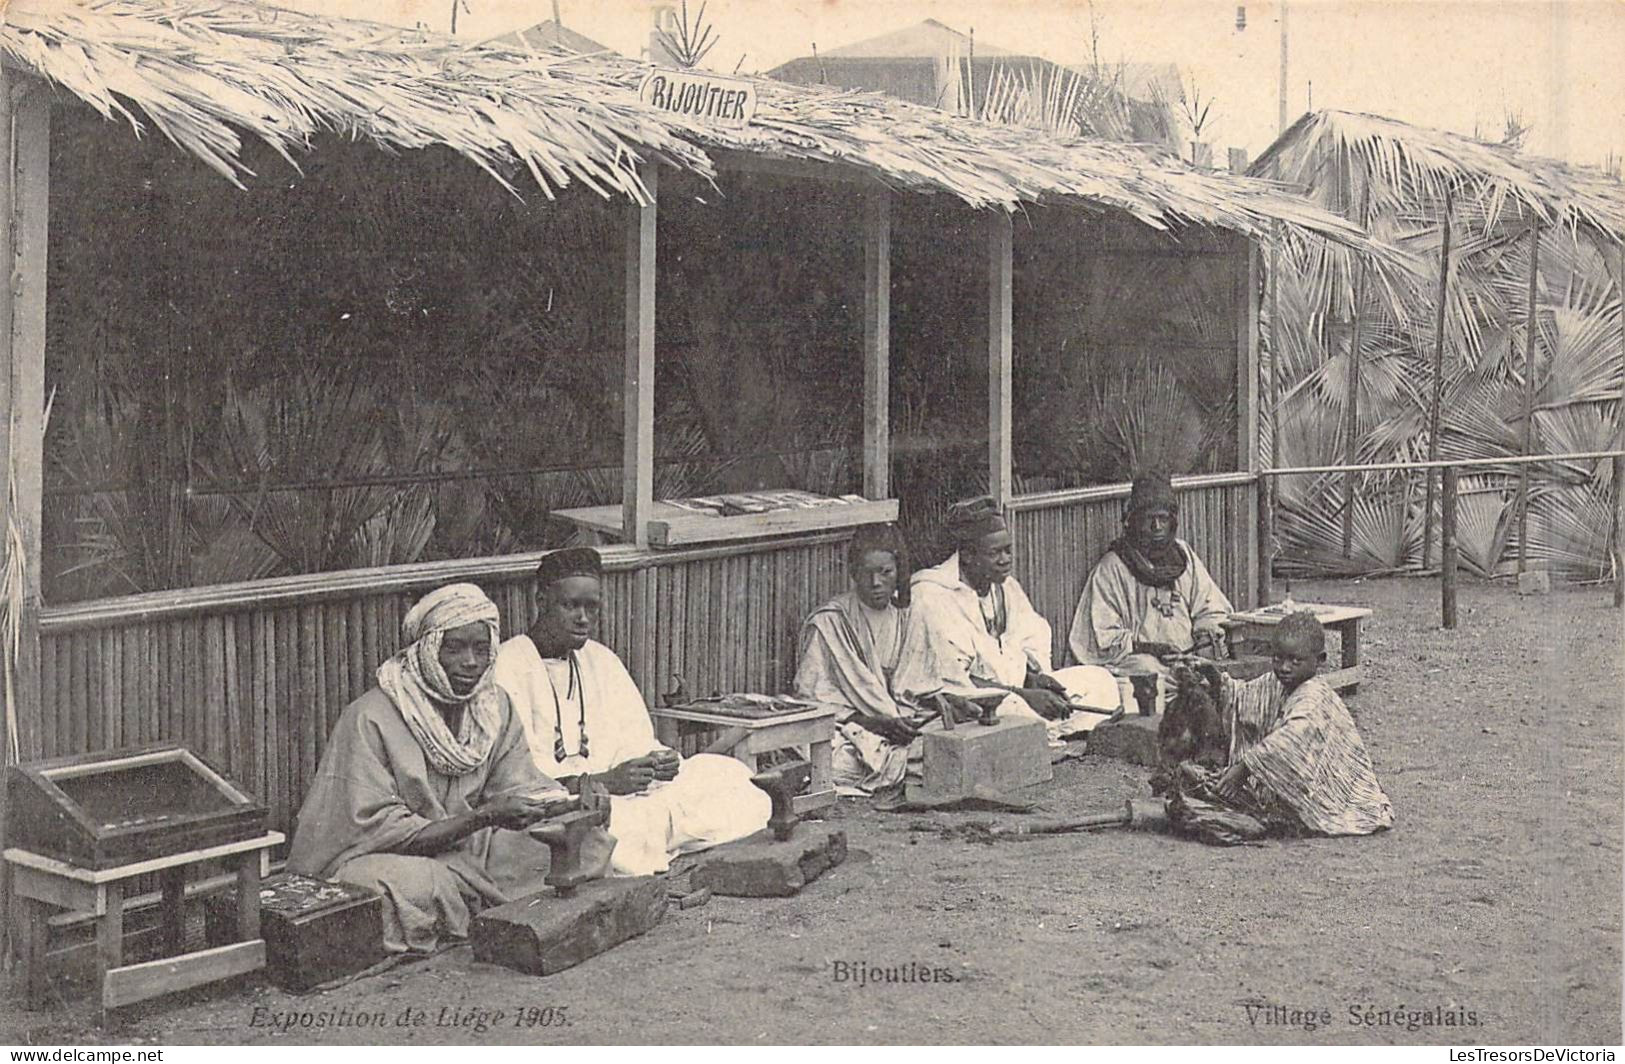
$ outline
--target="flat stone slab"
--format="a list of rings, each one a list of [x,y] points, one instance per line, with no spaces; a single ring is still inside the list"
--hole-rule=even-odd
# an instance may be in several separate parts
[[[1031,718],[1003,717],[990,727],[974,723],[958,724],[953,731],[930,730],[921,735],[923,759],[921,782],[908,784],[909,799],[927,802],[948,800],[1010,791],[1053,779],[1053,772],[1045,723]]]
[[[1157,766],[1159,752],[1158,731],[1162,719],[1161,715],[1149,716],[1129,715],[1115,722],[1098,724],[1089,734],[1087,754],[1114,758],[1147,767]]]
[[[470,937],[475,959],[535,975],[550,975],[574,966],[625,941],[643,934],[659,923],[668,906],[667,885],[655,876],[601,879],[582,884],[571,898],[559,897],[551,888],[481,912],[473,921]]]
[[[794,895],[829,869],[842,863],[847,855],[846,832],[802,824],[797,827],[789,840],[781,842],[765,831],[709,851],[691,873],[690,882],[695,890],[707,889],[715,895],[754,897],[785,897]]]

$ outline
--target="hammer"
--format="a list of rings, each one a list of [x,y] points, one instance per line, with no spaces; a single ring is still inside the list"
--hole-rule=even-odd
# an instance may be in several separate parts
[[[548,845],[550,852],[549,871],[543,882],[554,888],[560,898],[572,897],[579,885],[592,878],[596,869],[587,868],[583,859],[582,844],[585,835],[608,823],[610,812],[608,801],[601,801],[600,794],[592,785],[590,777],[583,775],[579,788],[580,800],[578,808],[551,819],[531,830],[531,836]]]
[[[768,794],[773,805],[768,824],[777,840],[784,841],[789,839],[798,819],[793,807],[794,797],[810,784],[811,766],[806,761],[796,761],[782,764],[753,775],[751,782]]]

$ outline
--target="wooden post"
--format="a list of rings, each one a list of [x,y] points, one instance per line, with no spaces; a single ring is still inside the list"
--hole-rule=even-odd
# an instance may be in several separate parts
[[[1613,604],[1616,608],[1625,607],[1625,544],[1621,544],[1621,531],[1625,524],[1621,517],[1621,509],[1625,504],[1625,459],[1617,456],[1613,460],[1613,488],[1612,527],[1615,556],[1615,580]],[[1616,414],[1616,434],[1614,450],[1625,450],[1625,394],[1622,394]],[[1625,239],[1617,242],[1618,270],[1616,277],[1616,291],[1625,301]],[[1625,365],[1625,311],[1620,314],[1620,361]]]
[[[863,494],[872,500],[890,497],[889,399],[890,233],[889,192],[879,191],[870,194],[865,204],[864,247],[865,281],[864,300],[863,437]]]
[[[1346,465],[1358,464],[1360,413],[1362,322],[1362,306],[1368,260],[1362,255],[1351,294],[1349,357],[1347,379],[1347,418]],[[1355,492],[1360,474],[1346,471],[1343,480],[1342,556],[1350,559],[1352,552]],[[1369,223],[1369,183],[1362,199],[1362,210],[1359,224],[1363,230]]]
[[[11,144],[10,158],[0,155],[0,262],[5,265],[7,282],[0,285],[0,477],[0,497],[8,500],[4,509],[20,537],[23,572],[19,641],[9,723],[16,728],[20,761],[43,756],[39,628],[44,426],[50,95],[40,82],[8,72],[0,74],[0,145]]]
[[[1268,606],[1273,602],[1274,506],[1275,482],[1273,477],[1260,475],[1257,481],[1257,551],[1259,562],[1257,574],[1258,607]]]
[[[1012,306],[1013,280],[1013,230],[1010,215],[1001,210],[996,210],[989,215],[988,232],[989,358],[988,419],[989,447],[989,492],[1001,508],[1007,506],[1014,495],[1013,478],[1012,397],[1013,355]]]
[[[1445,629],[1454,629],[1457,625],[1457,503],[1459,472],[1456,466],[1448,466],[1443,471],[1443,487],[1441,505],[1441,569],[1442,625]]]
[[[1445,339],[1452,230],[1452,194],[1447,188],[1445,194],[1440,258],[1434,358],[1433,363],[1433,391],[1429,420],[1428,462],[1437,461],[1443,386],[1443,366]],[[1429,567],[1432,553],[1434,497],[1435,493],[1433,468],[1429,467],[1426,472],[1423,551],[1421,561],[1423,570]]]
[[[1615,575],[1613,601],[1615,607],[1625,607],[1625,545],[1621,545],[1620,538],[1622,525],[1621,508],[1625,503],[1625,491],[1622,491],[1622,480],[1625,480],[1625,456],[1616,455],[1612,460],[1612,539],[1614,547]]]
[[[1271,437],[1269,468],[1279,467],[1280,441],[1279,405],[1280,401],[1279,383],[1281,371],[1280,366],[1283,348],[1279,300],[1279,277],[1281,266],[1281,255],[1279,251],[1281,236],[1281,225],[1278,221],[1273,226],[1274,238],[1271,245],[1269,275],[1268,279],[1271,321],[1270,332],[1271,342],[1269,362],[1267,394]],[[1284,116],[1285,105],[1283,101],[1282,108]]]
[[[1259,278],[1260,258],[1258,247],[1248,240],[1237,271],[1236,313],[1237,419],[1238,471],[1256,473],[1261,467],[1259,396],[1260,392],[1259,324],[1260,306]]]
[[[628,207],[626,220],[625,293],[626,297],[625,338],[623,461],[623,534],[626,541],[640,547],[648,546],[648,523],[653,511],[654,445],[653,437],[655,366],[654,362],[658,173],[655,164],[642,164],[639,175],[649,195],[649,203]]]
[[[1255,474],[1254,491],[1263,492],[1265,479],[1257,476],[1262,466],[1260,419],[1261,370],[1259,346],[1261,304],[1260,279],[1261,260],[1259,247],[1252,240],[1245,240],[1237,263],[1234,301],[1236,324],[1237,470]],[[1240,577],[1240,587],[1245,591],[1262,585],[1262,572],[1270,564],[1258,548],[1261,542],[1261,530],[1255,523],[1253,527],[1238,531],[1247,547],[1245,563],[1248,568]],[[1241,514],[1243,520],[1256,520],[1257,511],[1253,515]]]
[[[1524,385],[1522,452],[1525,456],[1533,454],[1534,377],[1538,328],[1538,266],[1541,232],[1538,223],[1531,228],[1529,235],[1530,261],[1528,275],[1528,291],[1526,307],[1526,339],[1523,369]],[[1516,507],[1519,539],[1517,569],[1520,574],[1526,570],[1528,547],[1528,495],[1530,483],[1530,463],[1520,464]]]

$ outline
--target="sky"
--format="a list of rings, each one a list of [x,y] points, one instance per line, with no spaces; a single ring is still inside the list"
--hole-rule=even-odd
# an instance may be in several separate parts
[[[1530,127],[1526,151],[1602,166],[1625,155],[1625,0],[1289,0],[1288,20],[1289,112],[1328,108],[1373,112],[1428,126],[1498,138],[1510,113]],[[722,72],[762,73],[789,59],[833,48],[931,18],[1004,48],[1065,63],[1088,62],[1092,9],[1103,61],[1174,62],[1214,106],[1207,136],[1222,161],[1229,146],[1257,155],[1277,134],[1282,1],[1239,3],[1227,0],[922,0],[708,0],[706,14],[720,40],[705,65]],[[556,0],[564,24],[630,56],[645,50],[656,0]],[[452,0],[280,0],[284,7],[448,30]],[[554,0],[460,0],[457,35],[480,40],[551,18]],[[1246,29],[1237,30],[1237,6],[1246,10]]]

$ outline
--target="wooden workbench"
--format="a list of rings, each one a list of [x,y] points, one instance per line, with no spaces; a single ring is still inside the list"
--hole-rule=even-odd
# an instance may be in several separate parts
[[[269,870],[269,850],[286,840],[283,834],[273,831],[260,836],[109,868],[87,869],[16,847],[4,850],[3,857],[10,866],[13,887],[12,916],[22,983],[29,1008],[44,1007],[46,996],[46,939],[50,909],[87,912],[95,916],[97,929],[97,975],[94,1006],[100,1021],[110,1009],[264,968],[266,952],[259,925],[259,883]],[[181,954],[186,868],[214,859],[230,859],[237,869],[237,943]],[[150,873],[161,874],[164,932],[171,955],[141,964],[123,965],[123,919],[125,882]]]
[[[1349,694],[1356,694],[1363,677],[1360,659],[1360,630],[1364,621],[1374,615],[1370,608],[1319,604],[1297,603],[1292,612],[1313,612],[1324,628],[1338,633],[1340,642],[1340,666],[1332,669],[1322,669],[1318,676],[1335,690]],[[1270,642],[1274,628],[1287,613],[1279,605],[1232,614],[1225,623],[1234,650],[1243,644]]]

